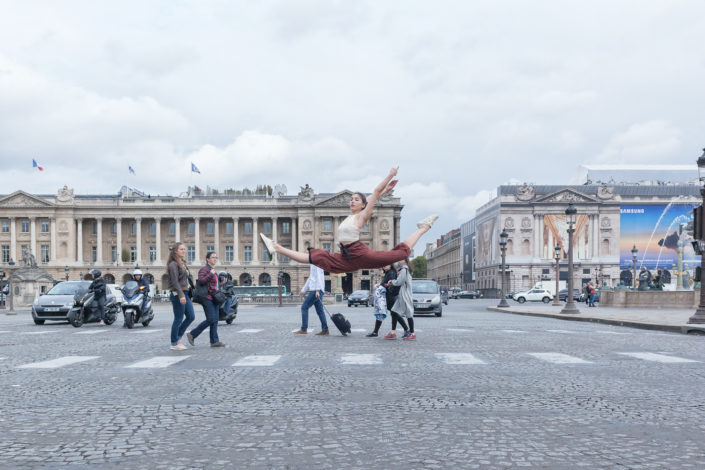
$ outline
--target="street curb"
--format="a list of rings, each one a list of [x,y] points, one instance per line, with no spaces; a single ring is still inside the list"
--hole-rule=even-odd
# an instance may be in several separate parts
[[[600,318],[581,316],[581,314],[569,315],[538,313],[523,311],[514,311],[502,308],[494,307],[487,307],[487,310],[502,313],[541,317],[558,319],[572,321],[590,322],[620,326],[651,330],[666,331],[687,334],[686,326],[676,325],[668,325],[648,323],[619,320],[606,319]]]

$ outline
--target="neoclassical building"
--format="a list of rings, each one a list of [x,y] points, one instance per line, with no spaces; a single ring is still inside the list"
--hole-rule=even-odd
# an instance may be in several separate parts
[[[281,256],[271,260],[258,235],[261,231],[287,247],[303,251],[310,246],[335,251],[338,244],[337,226],[349,213],[350,190],[332,194],[317,194],[306,184],[296,196],[232,195],[211,195],[151,196],[125,187],[116,195],[77,195],[65,185],[56,195],[35,195],[20,191],[0,197],[0,267],[7,271],[10,259],[18,262],[26,252],[31,252],[38,263],[57,279],[85,277],[92,268],[99,268],[109,282],[122,283],[137,265],[160,291],[166,289],[165,263],[171,246],[178,240],[186,245],[189,264],[195,268],[204,263],[206,251],[216,251],[219,256],[218,269],[229,272],[240,285],[276,285],[280,271],[288,291],[298,292],[308,276],[309,268]],[[401,200],[389,194],[378,200],[372,220],[362,231],[360,240],[374,249],[390,249],[400,241]],[[369,287],[375,273],[364,270],[344,276],[342,286],[345,292]],[[337,278],[326,275],[327,290],[335,289]]]
[[[437,281],[442,286],[449,288],[458,287],[462,287],[461,272],[461,234],[460,229],[455,229],[441,236],[436,243],[428,244],[424,256],[427,261],[427,277]]]

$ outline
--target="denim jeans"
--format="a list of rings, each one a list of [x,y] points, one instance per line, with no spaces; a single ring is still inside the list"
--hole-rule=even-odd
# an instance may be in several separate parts
[[[594,302],[595,294],[589,294],[588,301],[589,299],[589,306],[594,306]]]
[[[316,299],[316,291],[310,291],[307,295],[301,307],[302,323],[301,330],[306,331],[308,327],[308,311],[313,304],[320,320],[322,331],[327,331],[328,328],[322,301],[323,297],[323,291],[318,291],[320,297]]]
[[[195,318],[193,307],[190,298],[186,295],[186,304],[181,304],[178,296],[172,293],[170,296],[171,303],[173,308],[174,318],[171,329],[171,345],[175,347],[184,334],[188,326],[192,323]]]
[[[107,319],[106,316],[105,303],[106,305],[106,298],[104,297],[96,297],[96,306],[99,318],[101,321],[105,321]]]
[[[194,339],[199,336],[206,327],[210,327],[209,331],[210,335],[210,342],[211,344],[219,342],[217,331],[219,318],[218,309],[218,304],[213,303],[211,300],[205,299],[202,305],[205,313],[206,319],[190,332]]]
[[[232,297],[228,296],[225,302],[224,307],[224,314],[227,316],[229,312],[230,306],[232,302]]]

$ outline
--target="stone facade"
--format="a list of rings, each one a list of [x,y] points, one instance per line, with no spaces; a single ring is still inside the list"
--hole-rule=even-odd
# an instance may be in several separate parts
[[[424,255],[427,260],[427,277],[436,281],[441,285],[448,288],[457,287],[461,287],[461,238],[459,229],[455,229],[441,237],[436,243],[428,246]]]
[[[125,188],[117,195],[75,195],[72,189],[64,187],[55,195],[34,195],[21,191],[0,197],[0,265],[7,271],[9,259],[20,260],[25,248],[35,255],[37,263],[57,279],[85,277],[94,267],[102,270],[107,280],[121,284],[137,264],[160,291],[165,289],[165,264],[169,249],[177,240],[187,245],[189,263],[194,269],[204,263],[206,251],[213,250],[219,254],[218,269],[229,272],[240,285],[276,285],[278,273],[283,272],[285,284],[296,293],[308,278],[309,267],[279,256],[272,261],[257,234],[263,232],[285,246],[304,252],[309,247],[338,249],[337,226],[349,213],[350,191],[328,194],[316,194],[307,184],[296,196],[150,196]],[[361,241],[376,249],[390,249],[400,241],[400,216],[402,208],[399,198],[386,194],[376,205],[374,215],[361,234]],[[372,272],[360,271],[346,276],[342,282],[345,292],[370,286]],[[333,276],[331,290],[335,289],[337,279]]]

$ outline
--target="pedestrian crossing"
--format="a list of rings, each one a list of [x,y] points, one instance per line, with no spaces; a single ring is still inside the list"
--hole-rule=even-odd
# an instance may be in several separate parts
[[[496,364],[502,361],[518,362],[522,356],[532,358],[540,362],[556,365],[582,365],[615,360],[620,357],[664,364],[672,364],[703,363],[698,360],[663,353],[647,352],[617,352],[605,354],[599,361],[586,359],[556,351],[544,351],[542,352],[523,352],[512,353],[513,357],[505,357],[499,360],[483,358],[481,354],[468,352],[453,352],[429,353],[428,358],[420,358],[419,362],[430,360],[449,365],[477,365]],[[202,363],[198,356],[173,354],[156,356],[127,364],[115,364],[111,366],[129,369],[165,369],[183,362],[188,368],[188,360],[192,357]],[[343,353],[331,360],[346,366],[378,366],[395,362],[399,358],[395,355],[356,353]],[[56,358],[18,365],[15,369],[58,369],[100,359],[102,356],[64,356]],[[241,357],[235,363],[227,362],[230,367],[270,367],[287,361],[284,355],[259,354]],[[290,360],[298,362],[300,358],[295,358],[296,354],[290,354]],[[0,357],[0,361],[8,359],[5,357]]]

